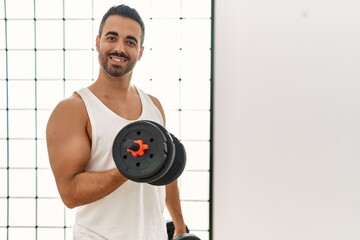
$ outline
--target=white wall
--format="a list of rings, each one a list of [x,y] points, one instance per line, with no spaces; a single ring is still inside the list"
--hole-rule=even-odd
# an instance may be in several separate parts
[[[236,239],[253,240],[360,240],[360,0],[216,0],[215,13],[214,124],[214,226],[214,240]]]

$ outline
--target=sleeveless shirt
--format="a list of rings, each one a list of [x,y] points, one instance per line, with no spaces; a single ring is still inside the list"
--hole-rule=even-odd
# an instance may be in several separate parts
[[[165,186],[155,186],[145,183],[138,183],[128,180],[117,189],[105,197],[97,201],[77,208],[77,212],[75,217],[74,234],[74,240],[102,239],[117,240],[163,240],[167,239],[166,222],[163,215],[165,204]],[[92,130],[92,137],[91,156],[85,171],[105,171],[116,167],[112,155],[112,144],[118,132],[126,125],[137,120],[127,120],[118,115],[105,106],[88,88],[83,88],[77,92],[84,101],[91,124]],[[149,96],[140,89],[136,88],[141,100],[142,108],[142,113],[138,120],[151,120],[159,123],[163,125],[162,115]]]

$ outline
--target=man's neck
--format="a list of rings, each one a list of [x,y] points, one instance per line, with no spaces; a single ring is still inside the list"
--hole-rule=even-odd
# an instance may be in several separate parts
[[[95,91],[102,94],[113,95],[113,94],[125,96],[129,93],[130,93],[132,89],[131,82],[132,73],[129,73],[125,75],[118,77],[114,77],[108,74],[103,72],[102,73],[101,69],[97,79],[89,88],[93,91]]]

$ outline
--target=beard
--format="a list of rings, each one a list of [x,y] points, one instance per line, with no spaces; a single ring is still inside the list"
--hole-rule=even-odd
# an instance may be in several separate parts
[[[126,54],[118,53],[111,53],[109,54],[99,54],[99,61],[100,65],[105,71],[105,72],[114,77],[120,77],[127,74],[132,71],[136,63],[135,61],[132,61],[130,57],[125,55]],[[112,55],[121,57],[126,59],[126,61],[127,65],[120,66],[109,63],[109,59]]]

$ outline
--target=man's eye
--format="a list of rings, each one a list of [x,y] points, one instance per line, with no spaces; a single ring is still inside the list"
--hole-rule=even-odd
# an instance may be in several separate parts
[[[115,37],[108,37],[108,40],[113,41],[117,40],[116,39]]]
[[[136,43],[132,41],[128,41],[128,44],[132,46],[136,46]]]

